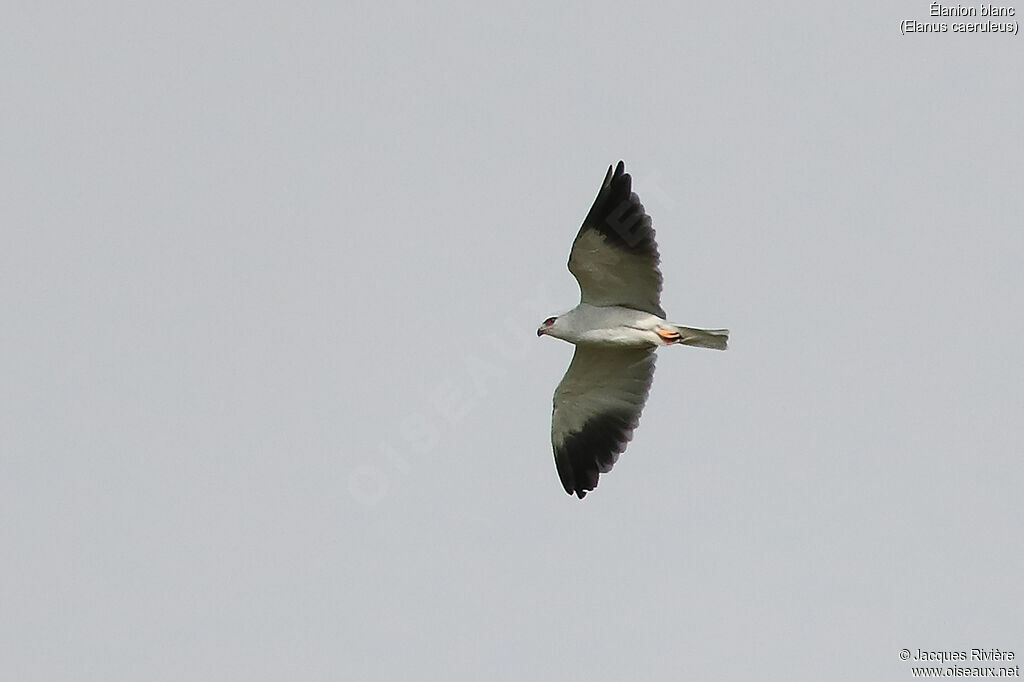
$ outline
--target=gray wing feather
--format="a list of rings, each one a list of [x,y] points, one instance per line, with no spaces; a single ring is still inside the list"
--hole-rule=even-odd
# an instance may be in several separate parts
[[[608,472],[625,449],[637,425],[653,379],[655,356],[654,349],[624,349],[579,345],[576,349],[572,362],[554,394],[552,422],[552,442],[557,469],[565,491],[582,498],[597,485],[599,474]]]
[[[664,318],[665,314],[660,304],[662,277],[659,267],[660,258],[651,221],[639,199],[631,189],[631,176],[625,172],[621,160],[614,170],[610,167],[600,190],[573,244],[567,267],[580,284],[582,302],[599,306],[617,305],[644,311]]]

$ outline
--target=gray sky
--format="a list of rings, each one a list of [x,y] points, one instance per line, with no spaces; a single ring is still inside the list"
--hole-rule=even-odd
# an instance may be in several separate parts
[[[1024,656],[1023,515],[1022,219],[1024,88],[1020,36],[900,33],[902,19],[930,20],[925,0],[834,5],[523,3],[505,9],[409,3],[351,9],[314,4],[24,6],[7,13],[1,32],[0,274],[0,680],[912,680],[899,651],[999,648]],[[623,158],[659,234],[668,314],[679,323],[732,329],[729,352],[663,348],[649,403],[632,445],[584,502],[562,492],[549,449],[550,397],[572,354],[569,345],[533,334],[541,319],[576,305],[578,289],[565,267],[569,246],[608,166]]]

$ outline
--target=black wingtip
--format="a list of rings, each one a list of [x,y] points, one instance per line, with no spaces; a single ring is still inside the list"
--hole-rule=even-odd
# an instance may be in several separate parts
[[[657,249],[654,232],[651,221],[637,195],[632,192],[632,179],[630,174],[625,172],[624,162],[620,160],[614,167],[610,166],[600,189],[583,223],[583,229],[593,229],[601,233],[609,243],[616,247],[633,253],[647,255],[657,255]]]
[[[580,430],[572,434],[556,448],[555,455],[556,468],[565,491],[570,495],[574,494],[580,499],[597,487],[600,475],[610,472],[619,456],[626,448],[638,423],[638,418],[628,414],[606,413],[590,419]]]
[[[617,164],[609,165],[606,175],[602,184],[602,187],[609,187],[614,182],[618,181],[622,176],[626,175],[624,168],[624,161],[620,160]],[[631,182],[631,177],[626,179]]]

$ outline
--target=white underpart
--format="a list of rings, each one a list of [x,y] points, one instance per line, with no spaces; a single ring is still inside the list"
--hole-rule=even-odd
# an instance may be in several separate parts
[[[582,303],[574,309],[558,317],[547,333],[552,336],[572,343],[613,347],[642,348],[657,345],[665,345],[665,341],[654,331],[660,326],[667,328],[665,320],[652,314],[618,306],[597,306]]]

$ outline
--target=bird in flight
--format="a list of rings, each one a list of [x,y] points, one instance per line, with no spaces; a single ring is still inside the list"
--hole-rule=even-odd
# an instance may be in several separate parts
[[[597,486],[599,474],[609,472],[632,437],[652,384],[656,346],[683,345],[726,350],[729,332],[725,329],[697,329],[668,322],[660,303],[662,276],[658,266],[660,259],[651,220],[631,186],[632,181],[622,161],[608,170],[598,194],[573,243],[567,267],[579,284],[582,302],[568,313],[547,318],[536,331],[538,336],[548,335],[576,345],[570,366],[554,393],[551,436],[557,471],[566,493],[582,498]]]

